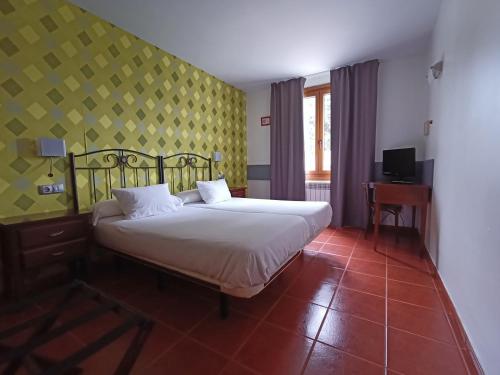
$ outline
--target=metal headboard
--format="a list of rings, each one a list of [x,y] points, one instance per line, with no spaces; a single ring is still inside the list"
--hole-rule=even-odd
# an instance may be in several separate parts
[[[88,196],[90,205],[95,203],[101,199],[111,199],[111,188],[116,187],[122,188],[131,187],[148,186],[152,184],[152,178],[154,179],[153,183],[164,183],[163,166],[163,160],[162,156],[152,156],[138,151],[123,149],[105,149],[79,154],[70,153],[69,157],[71,176],[71,183],[73,191],[73,205],[75,213],[80,211],[78,179],[78,172],[85,174],[86,184],[88,184]]]
[[[163,172],[164,182],[169,183],[170,189],[172,192],[177,191],[181,191],[189,189],[196,188],[196,181],[205,180],[212,180],[212,159],[197,154],[191,153],[180,153],[169,156],[163,157]]]

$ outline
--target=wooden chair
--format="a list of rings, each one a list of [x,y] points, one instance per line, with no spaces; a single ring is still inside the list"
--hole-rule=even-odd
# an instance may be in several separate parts
[[[373,220],[375,208],[374,197],[374,192],[373,183],[368,182],[364,182],[362,185],[365,194],[366,204],[367,204],[368,216],[364,237],[366,239],[371,227],[373,226]],[[391,205],[385,204],[381,206],[382,214],[385,212],[390,215],[394,215],[394,219],[396,232],[396,243],[399,238],[399,219],[402,209],[402,205]]]

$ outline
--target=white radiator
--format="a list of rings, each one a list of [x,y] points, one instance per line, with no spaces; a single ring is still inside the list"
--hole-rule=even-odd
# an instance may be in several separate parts
[[[330,202],[330,184],[329,180],[324,182],[306,182],[306,201],[321,201]]]

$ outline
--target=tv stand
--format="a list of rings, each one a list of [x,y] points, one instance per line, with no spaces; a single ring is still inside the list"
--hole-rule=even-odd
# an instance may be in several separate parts
[[[420,208],[420,240],[421,256],[423,256],[425,252],[425,239],[427,212],[427,206],[430,199],[430,187],[426,185],[412,184],[414,185],[379,183],[374,183],[374,194],[375,212],[374,217],[375,221],[374,234],[374,249],[377,249],[379,234],[379,227],[381,219],[381,206],[385,204],[398,205],[406,205]]]

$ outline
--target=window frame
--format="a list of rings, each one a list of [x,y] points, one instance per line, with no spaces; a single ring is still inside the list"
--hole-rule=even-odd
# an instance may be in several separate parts
[[[327,84],[309,87],[304,89],[304,98],[309,97],[316,97],[316,108],[315,112],[316,116],[315,123],[316,121],[315,134],[315,171],[306,171],[306,180],[330,180],[331,175],[331,171],[327,171],[323,170],[323,98],[324,94],[331,94],[330,85],[329,83]]]

